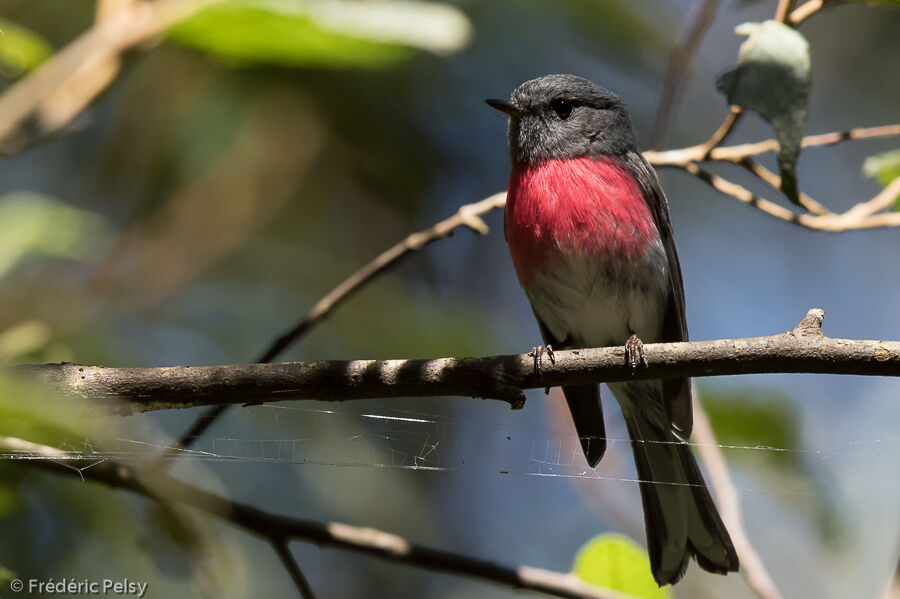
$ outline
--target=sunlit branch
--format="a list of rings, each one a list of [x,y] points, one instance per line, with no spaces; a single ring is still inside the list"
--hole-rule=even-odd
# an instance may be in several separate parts
[[[759,196],[742,186],[705,170],[694,163],[688,163],[683,169],[721,192],[754,207],[771,216],[808,229],[830,232],[840,232],[854,230],[896,227],[900,226],[900,212],[877,212],[892,205],[900,194],[900,178],[895,179],[872,199],[855,205],[844,213],[835,214],[831,213],[821,215],[797,214],[786,208]]]
[[[718,147],[706,153],[706,144],[665,151],[645,151],[643,156],[655,167],[681,167],[692,162],[710,161],[715,162],[727,162],[737,164],[746,158],[778,151],[779,145],[776,139],[768,139],[760,142]],[[850,129],[851,130],[805,136],[802,141],[803,148],[835,145],[846,141],[893,137],[900,136],[900,123],[882,126]]]

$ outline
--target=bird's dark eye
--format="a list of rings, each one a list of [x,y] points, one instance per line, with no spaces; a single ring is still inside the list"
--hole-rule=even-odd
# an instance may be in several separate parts
[[[549,105],[552,109],[560,118],[565,119],[571,115],[575,105],[574,101],[560,98],[552,101]]]

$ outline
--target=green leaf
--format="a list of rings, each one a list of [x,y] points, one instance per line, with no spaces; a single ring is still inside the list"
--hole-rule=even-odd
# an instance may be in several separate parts
[[[6,19],[0,19],[0,74],[10,78],[17,77],[37,66],[53,53],[53,49],[45,39],[33,31]]]
[[[868,157],[863,164],[863,171],[866,176],[876,179],[882,186],[886,186],[896,178],[900,176],[900,149],[897,149]]]
[[[793,203],[799,203],[796,173],[796,164],[806,126],[811,80],[811,65],[808,42],[799,32],[777,21],[770,20],[760,23],[744,23],[735,29],[738,34],[750,36],[740,47],[738,65],[721,76],[717,83],[718,89],[725,94],[730,103],[757,112],[773,126],[780,145],[778,160],[782,180],[781,189]]]
[[[23,258],[31,254],[55,257],[84,258],[88,256],[104,238],[108,228],[107,222],[96,214],[69,206],[51,197],[35,193],[22,191],[8,194],[0,198],[0,280]]]
[[[606,534],[595,537],[582,547],[576,556],[573,570],[575,575],[587,582],[643,599],[667,599],[671,597],[668,588],[660,588],[652,577],[648,555],[644,549],[630,539],[621,535]]]
[[[274,64],[295,67],[356,68],[382,68],[411,57],[415,48],[441,54],[460,50],[471,38],[471,24],[459,10],[443,4],[422,2],[352,1],[293,2],[288,0],[228,0],[204,10],[169,31],[171,41],[209,53],[235,64]]]
[[[10,582],[17,578],[16,574],[8,569],[0,565],[0,588],[7,588]]]

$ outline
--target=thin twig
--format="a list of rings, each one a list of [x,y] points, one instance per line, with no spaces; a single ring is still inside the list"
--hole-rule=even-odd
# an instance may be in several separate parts
[[[655,151],[645,151],[643,156],[655,167],[682,167],[688,163],[708,161],[715,162],[726,162],[738,164],[746,158],[778,151],[780,146],[775,138],[758,142],[728,146],[718,147],[706,153],[704,144],[678,149],[659,152]],[[845,141],[893,137],[900,136],[900,123],[867,128],[857,128],[845,131],[805,136],[802,141],[802,148],[836,145]]]
[[[699,146],[700,150],[701,160],[706,160],[710,153],[726,139],[734,129],[743,114],[743,109],[737,106],[732,106],[731,111],[720,126],[714,133],[708,141]]]
[[[861,219],[892,207],[895,203],[897,196],[900,195],[900,176],[890,183],[878,194],[869,201],[857,204],[842,214],[837,217],[847,221],[852,221]]]
[[[283,565],[288,572],[300,595],[304,599],[315,599],[315,595],[308,581],[303,574],[296,560],[290,550],[288,540],[286,539],[271,539],[271,545],[281,561]]]
[[[748,156],[738,164],[743,167],[777,191],[781,191],[781,177],[763,166]],[[829,215],[833,213],[805,193],[800,192],[798,197],[800,205],[809,212],[816,215]]]
[[[850,4],[853,0],[809,0],[792,11],[786,23],[796,28],[826,7],[833,6],[844,3]],[[877,6],[882,5],[886,7],[896,7],[896,0],[871,0],[865,3],[867,6]]]
[[[697,451],[704,465],[723,520],[739,556],[741,567],[740,571],[749,588],[761,599],[781,599],[781,594],[765,567],[758,553],[748,537],[742,517],[739,494],[730,476],[726,463],[695,388],[694,392],[693,411],[694,416],[693,437],[696,442]]]
[[[12,437],[2,436],[0,440],[0,452],[24,466],[41,468],[59,474],[70,476],[75,472],[83,479],[134,492],[155,500],[179,503],[218,518],[268,541],[302,540],[322,546],[357,552],[406,565],[487,581],[511,588],[540,592],[552,596],[579,599],[629,599],[626,595],[582,582],[572,574],[525,566],[509,566],[456,553],[415,544],[397,535],[372,528],[358,527],[336,522],[324,523],[269,513],[247,504],[236,502],[180,480],[156,468],[138,468],[113,458],[98,460],[94,457],[64,451]],[[77,468],[77,464],[86,462],[89,467]]]
[[[785,22],[793,27],[797,28],[804,22],[827,6],[838,4],[841,0],[809,0],[798,7],[792,10]]]
[[[414,233],[379,255],[366,265],[346,279],[316,303],[299,323],[282,335],[269,347],[257,361],[261,363],[270,362],[325,317],[334,309],[348,299],[357,291],[383,271],[392,266],[407,255],[420,250],[427,245],[450,236],[457,228],[466,227],[479,234],[484,235],[489,231],[481,216],[505,205],[506,193],[502,191],[476,203],[462,206],[451,216],[424,230]]]
[[[684,170],[721,192],[756,208],[773,217],[808,229],[830,232],[841,232],[855,230],[894,227],[900,226],[900,212],[874,213],[868,212],[878,206],[886,207],[891,205],[900,194],[900,178],[896,179],[870,200],[856,205],[844,213],[819,215],[799,214],[761,197],[740,185],[704,170],[695,163],[689,163]]]
[[[490,230],[481,217],[488,213],[505,205],[506,193],[500,192],[478,202],[462,206],[454,214],[426,229],[409,235],[403,240],[377,256],[373,260],[351,275],[317,302],[297,324],[274,341],[257,359],[257,363],[269,363],[324,319],[335,309],[372,280],[405,257],[435,242],[450,236],[459,228],[466,227],[481,235],[487,234]],[[174,442],[172,447],[176,450],[190,448],[216,421],[228,409],[229,405],[218,405],[209,409],[195,419],[190,428]]]
[[[794,0],[779,0],[774,18],[774,20],[784,23],[788,20],[792,9],[794,4]]]
[[[635,370],[626,361],[624,347],[578,349],[555,352],[555,362],[535,371],[533,357],[525,354],[470,358],[445,358],[426,360],[377,360],[333,361],[191,367],[135,368],[105,368],[69,364],[27,365],[8,368],[9,373],[44,384],[64,397],[79,398],[81,411],[123,413],[226,404],[255,404],[302,399],[341,401],[379,398],[456,396],[498,399],[517,409],[525,403],[523,389],[637,380],[766,373],[818,373],[884,376],[900,376],[900,341],[830,339],[819,330],[811,331],[803,328],[810,318],[824,319],[822,310],[812,310],[798,327],[785,333],[755,338],[648,344],[644,346],[645,366]]]
[[[671,117],[680,101],[682,83],[692,61],[703,38],[713,21],[721,0],[696,0],[694,6],[694,16],[677,45],[670,52],[656,119],[651,136],[651,145],[655,147],[663,145]]]

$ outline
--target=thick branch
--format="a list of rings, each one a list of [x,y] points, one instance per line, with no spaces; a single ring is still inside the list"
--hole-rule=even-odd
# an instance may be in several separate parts
[[[532,357],[526,354],[473,358],[444,358],[428,360],[372,360],[308,362],[197,367],[113,368],[58,364],[19,366],[14,371],[49,384],[64,394],[86,399],[119,413],[126,413],[210,405],[249,404],[302,399],[329,401],[398,397],[467,396],[504,400],[517,409],[525,403],[522,389],[630,380],[765,373],[817,373],[900,376],[900,341],[831,339],[819,329],[825,312],[815,308],[791,332],[763,337],[645,345],[646,364],[634,369],[626,365],[623,347],[557,351],[555,365],[545,360],[542,373],[536,373]]]
[[[485,580],[509,587],[540,592],[559,597],[590,599],[627,599],[625,595],[583,583],[572,575],[528,566],[513,567],[450,552],[417,545],[397,535],[370,528],[363,528],[335,522],[325,523],[272,514],[249,505],[232,501],[200,488],[181,481],[157,469],[149,468],[136,468],[118,460],[106,458],[98,460],[87,455],[73,454],[13,437],[0,437],[0,450],[6,458],[22,460],[24,464],[67,475],[80,474],[82,479],[102,483],[114,488],[129,490],[153,499],[180,503],[221,519],[267,540],[283,550],[287,541],[298,540],[312,542],[318,545],[363,553],[412,566]],[[278,554],[283,560],[290,557]],[[76,467],[80,462],[85,468]]]

